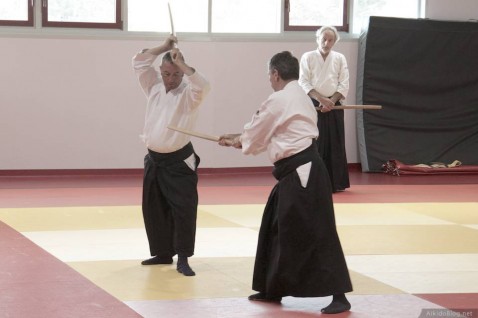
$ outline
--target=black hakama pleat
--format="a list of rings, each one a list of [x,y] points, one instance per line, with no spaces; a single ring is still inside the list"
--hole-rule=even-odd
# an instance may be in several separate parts
[[[346,153],[345,142],[344,117],[344,110],[333,110],[328,112],[323,113],[319,111],[317,113],[318,118],[317,125],[319,132],[319,137],[317,140],[318,149],[326,167],[332,184],[332,191],[343,190],[350,187],[348,168]],[[319,104],[314,100],[314,106]]]
[[[344,293],[352,291],[352,286],[344,256],[336,229],[330,182],[324,165],[318,154],[315,142],[310,148],[289,158],[283,159],[275,164],[274,174],[278,180],[270,195],[264,212],[259,235],[253,280],[253,289],[260,292],[264,292],[269,297],[292,296],[301,297],[318,297]],[[309,180],[306,188],[302,187],[297,173],[295,169],[299,166],[308,162],[312,162]]]
[[[197,168],[200,158],[195,154],[191,142],[183,148],[175,152],[166,154],[149,151],[144,160],[143,198],[142,211],[150,249],[151,256],[171,257],[177,254],[188,258],[194,254],[198,198],[197,185],[198,181]],[[183,161],[193,154],[196,158],[196,168],[194,171]]]

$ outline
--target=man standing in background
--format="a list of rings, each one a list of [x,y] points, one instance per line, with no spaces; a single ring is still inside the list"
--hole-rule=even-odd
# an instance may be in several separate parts
[[[339,35],[336,29],[330,26],[324,26],[317,31],[316,35],[318,48],[303,55],[300,62],[300,71],[299,84],[312,100],[317,109],[319,136],[317,142],[319,152],[327,168],[332,185],[333,192],[343,191],[350,187],[345,145],[344,110],[332,110],[334,105],[340,105],[347,95],[349,88],[349,74],[346,60],[343,54],[332,50],[333,46],[339,41]]]

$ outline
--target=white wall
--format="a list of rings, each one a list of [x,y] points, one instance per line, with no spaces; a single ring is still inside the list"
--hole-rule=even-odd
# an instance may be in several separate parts
[[[131,57],[141,48],[154,46],[159,42],[133,38],[115,39],[22,35],[18,36],[2,32],[0,36],[0,47],[3,53],[0,62],[1,80],[0,92],[0,170],[61,169],[116,169],[141,168],[145,149],[138,136],[142,130],[145,101],[131,67]],[[216,135],[241,131],[243,124],[247,122],[260,104],[272,91],[268,82],[266,63],[273,54],[283,50],[291,50],[298,58],[306,51],[315,49],[314,35],[311,31],[310,40],[281,42],[205,41],[185,41],[180,43],[188,62],[208,77],[212,85],[212,90],[202,107],[197,127],[198,131]],[[202,168],[270,166],[265,154],[254,157],[244,156],[237,150],[218,146],[212,142],[193,138],[193,143],[202,160]],[[451,19],[469,18],[471,12],[478,13],[478,0],[433,0],[426,3],[430,18],[442,19],[450,13]],[[351,76],[349,96],[346,101],[350,104],[355,103],[355,93],[358,43],[354,38],[338,42],[335,49],[345,55],[348,61]],[[355,111],[346,110],[346,143],[348,162],[353,163],[359,162],[356,138]]]
[[[1,114],[0,119],[0,170],[27,169],[75,169],[140,168],[145,150],[138,137],[142,129],[145,101],[131,67],[131,58],[140,48],[158,45],[156,41],[133,40],[68,39],[19,37],[0,37],[2,52],[1,67],[2,81],[0,99]],[[239,132],[261,103],[272,91],[268,81],[266,64],[269,58],[278,51],[291,50],[298,56],[315,47],[313,41],[305,43],[253,42],[185,42],[179,43],[188,61],[211,80],[212,90],[202,107],[196,130],[212,134]],[[220,147],[214,143],[194,138],[195,147],[202,159],[202,167],[270,166],[265,156],[245,157],[236,150]],[[352,81],[351,97],[355,96],[354,77],[356,49],[356,42],[345,42],[337,44],[337,49],[345,53],[351,65]],[[349,157],[356,163],[353,115],[348,118]]]
[[[427,0],[426,5],[426,17],[431,19],[448,20],[453,20],[462,21],[473,20],[478,22],[478,0]]]

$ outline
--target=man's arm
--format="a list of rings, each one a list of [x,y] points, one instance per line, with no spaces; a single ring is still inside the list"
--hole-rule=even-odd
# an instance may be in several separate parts
[[[344,56],[342,54],[341,59],[338,83],[337,92],[341,94],[341,95],[340,99],[345,99],[348,93],[349,89],[349,72],[347,64],[347,62]]]
[[[316,107],[317,110],[322,112],[326,112],[331,111],[333,107],[337,102],[338,101],[344,98],[342,94],[338,92],[336,92],[329,98],[324,97],[314,90],[312,90],[308,95],[312,98],[316,100],[320,103],[320,106]]]
[[[301,58],[300,63],[299,84],[304,90],[308,96],[317,101],[321,106],[316,109],[323,112],[332,110],[330,109],[335,103],[325,96],[323,96],[315,90],[312,84],[312,72],[315,72],[310,67],[309,60],[314,57],[313,52],[309,52],[304,54]]]
[[[154,48],[147,49],[143,50],[143,53],[148,53],[154,55],[160,55],[169,51],[171,54],[172,62],[176,65],[188,76],[192,75],[196,71],[192,67],[188,66],[185,62],[181,51],[174,45],[178,43],[176,36],[171,35],[167,38],[166,38],[163,44]]]
[[[225,135],[221,135],[219,140],[218,143],[219,145],[224,146],[231,147],[231,146],[235,148],[240,149],[242,148],[242,144],[240,139],[241,135],[242,134],[223,134]]]
[[[329,99],[333,102],[334,106],[337,102],[338,101],[344,99],[344,96],[339,92],[335,92],[331,98]]]
[[[320,104],[325,106],[326,104],[330,103],[328,98],[324,96],[323,96],[314,89],[312,89],[308,92],[308,96],[319,102]]]
[[[185,63],[184,58],[181,51],[177,48],[172,48],[170,54],[171,52],[171,57],[174,64],[180,68],[182,72],[188,76],[190,76],[195,73],[195,69],[191,67]]]
[[[162,44],[156,47],[148,49],[143,50],[142,53],[147,53],[155,55],[159,55],[171,50],[174,48],[174,44],[178,42],[176,36],[172,35],[170,35]]]

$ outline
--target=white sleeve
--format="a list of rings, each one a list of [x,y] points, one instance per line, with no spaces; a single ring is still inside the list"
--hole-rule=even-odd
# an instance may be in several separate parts
[[[188,79],[191,85],[190,96],[192,102],[190,105],[194,108],[198,107],[201,103],[210,90],[210,84],[208,80],[199,72],[195,71],[193,74],[188,77]]]
[[[132,62],[134,70],[139,81],[141,87],[146,95],[149,95],[150,90],[154,85],[160,81],[158,73],[152,66],[154,62],[158,56],[152,54],[146,53],[137,53],[133,58]]]
[[[253,116],[252,120],[244,126],[244,130],[240,138],[242,145],[242,152],[245,154],[251,154],[256,155],[266,150],[274,133],[277,126],[276,122],[279,114],[273,112],[274,110],[274,101],[270,96],[261,106],[257,112]]]
[[[345,56],[341,55],[340,60],[340,66],[337,91],[338,92],[343,95],[344,98],[346,98],[349,90],[349,72]]]
[[[298,81],[299,84],[305,92],[307,94],[314,88],[312,84],[312,74],[311,76],[312,71],[310,68],[308,58],[309,55],[306,53],[301,57],[300,64],[299,80]]]

